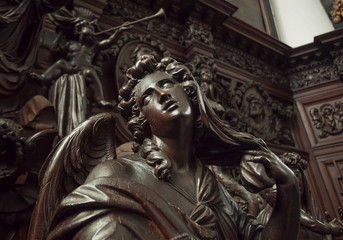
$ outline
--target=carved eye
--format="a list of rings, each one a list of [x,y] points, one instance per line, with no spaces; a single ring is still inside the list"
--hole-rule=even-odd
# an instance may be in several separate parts
[[[141,101],[141,105],[143,106],[147,105],[150,101],[152,97],[151,94],[152,93],[146,93],[148,94],[144,94]]]
[[[174,83],[175,84],[172,80],[167,79],[163,82],[162,87],[163,88],[169,88],[173,87]]]

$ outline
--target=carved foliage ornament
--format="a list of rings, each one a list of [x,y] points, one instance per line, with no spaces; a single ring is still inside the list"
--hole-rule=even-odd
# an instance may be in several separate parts
[[[233,66],[244,70],[264,79],[271,81],[271,82],[281,84],[286,86],[288,84],[288,80],[282,75],[282,73],[268,66],[264,63],[253,57],[245,53],[241,52],[236,49],[232,48],[227,49],[227,47],[220,47],[216,46],[216,49],[215,53],[217,58],[222,61],[228,63]]]
[[[339,75],[337,70],[337,66],[327,62],[329,61],[325,61],[323,62],[319,62],[310,64],[314,67],[289,75],[290,86],[293,90],[301,88],[313,86],[321,83],[330,81],[335,80],[339,78]]]
[[[194,41],[199,41],[204,43],[212,47],[214,47],[213,40],[213,36],[210,30],[210,27],[206,25],[199,23],[192,19],[191,19],[186,23],[187,27],[185,31],[185,45],[188,46]]]
[[[334,58],[333,63],[333,64],[337,67],[339,75],[343,75],[343,49],[338,50],[332,51],[331,50],[330,55]]]
[[[119,20],[120,22],[133,21],[139,19],[152,14],[149,11],[140,7],[139,6],[129,2],[126,2],[124,6],[123,1],[119,0],[116,1],[113,1],[107,4],[105,8],[104,9],[104,15],[112,16]],[[145,26],[146,27],[148,23],[146,22],[139,23]]]
[[[25,139],[20,137],[23,129],[20,125],[17,124],[13,121],[9,119],[0,118],[0,183],[5,179],[15,176],[18,171],[19,165],[22,164],[22,154],[23,146]]]
[[[151,15],[153,12],[145,9],[138,5],[131,3],[125,2],[124,6],[123,1],[118,0],[113,2],[108,3],[104,9],[104,15],[112,16],[120,22],[124,22],[133,21]],[[184,26],[178,25],[174,22],[170,22],[166,23],[159,21],[149,21],[147,22],[141,22],[139,26],[147,31],[152,32],[156,32],[161,36],[168,39],[175,41],[181,44],[184,42],[184,38],[183,33]]]
[[[319,108],[315,107],[310,108],[309,113],[312,119],[313,126],[320,131],[318,135],[321,138],[325,138],[329,136],[340,135],[343,131],[343,102],[339,101],[338,101],[333,104],[327,103],[326,103],[320,106]]]

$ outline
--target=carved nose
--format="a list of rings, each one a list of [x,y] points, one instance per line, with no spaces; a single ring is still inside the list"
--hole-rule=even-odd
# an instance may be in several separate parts
[[[160,101],[158,102],[163,103],[164,102],[171,97],[170,94],[169,94],[165,91],[161,90],[160,93]]]

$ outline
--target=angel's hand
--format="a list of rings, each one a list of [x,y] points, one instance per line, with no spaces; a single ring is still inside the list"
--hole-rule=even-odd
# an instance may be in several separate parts
[[[296,178],[292,170],[287,167],[274,153],[269,150],[249,150],[245,152],[244,158],[245,158],[247,162],[261,163],[264,166],[265,170],[269,177],[275,179],[276,183],[279,184],[283,184],[294,183],[295,180],[296,182]]]

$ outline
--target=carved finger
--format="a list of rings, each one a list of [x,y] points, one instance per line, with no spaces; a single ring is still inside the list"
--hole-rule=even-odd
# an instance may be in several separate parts
[[[259,156],[267,156],[268,154],[269,153],[264,151],[258,150],[248,150],[243,153],[245,153],[250,155]]]
[[[269,159],[263,156],[252,156],[252,158],[246,161],[249,162],[260,163],[264,165],[269,165],[270,163]]]

